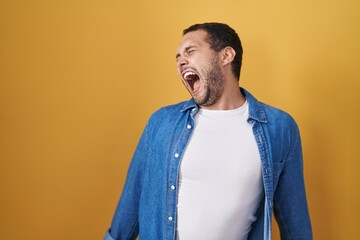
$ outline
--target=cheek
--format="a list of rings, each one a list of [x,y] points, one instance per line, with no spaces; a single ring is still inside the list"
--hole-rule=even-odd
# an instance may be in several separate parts
[[[177,67],[177,71],[178,75],[182,78],[181,74],[181,70]]]

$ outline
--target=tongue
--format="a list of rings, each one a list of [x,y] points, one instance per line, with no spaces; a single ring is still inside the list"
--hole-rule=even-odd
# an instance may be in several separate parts
[[[199,91],[200,87],[200,82],[198,78],[197,80],[195,80],[192,87],[192,91],[195,92]]]

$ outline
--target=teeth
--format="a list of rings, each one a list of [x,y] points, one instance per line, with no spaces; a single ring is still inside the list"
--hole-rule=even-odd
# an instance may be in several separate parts
[[[195,75],[197,75],[193,72],[186,72],[184,75],[185,80],[188,76]]]

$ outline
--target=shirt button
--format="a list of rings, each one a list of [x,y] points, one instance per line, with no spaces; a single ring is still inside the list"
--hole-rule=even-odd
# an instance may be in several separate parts
[[[173,220],[173,217],[169,216],[171,217],[168,217],[168,220],[171,221]]]
[[[178,158],[179,156],[179,154],[177,152],[175,155],[175,158]]]
[[[189,123],[187,126],[187,129],[191,129],[192,127]]]
[[[169,188],[171,188],[171,190],[175,190],[176,187],[173,185]]]

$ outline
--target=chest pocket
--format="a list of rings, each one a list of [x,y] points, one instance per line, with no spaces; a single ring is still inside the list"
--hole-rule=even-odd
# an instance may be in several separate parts
[[[279,162],[275,162],[273,165],[273,178],[274,188],[275,190],[278,183],[279,179],[279,178],[281,174],[284,169],[284,167],[286,163],[285,159],[284,161]]]
[[[285,164],[285,160],[280,162],[275,162],[273,165],[273,172],[275,177],[279,177],[280,176]]]

